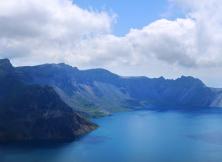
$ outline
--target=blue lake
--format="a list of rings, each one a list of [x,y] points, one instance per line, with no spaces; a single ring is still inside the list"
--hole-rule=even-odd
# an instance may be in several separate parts
[[[0,162],[222,162],[222,112],[177,112],[171,111],[165,112],[143,111],[136,111],[134,112],[118,113],[112,116],[102,118],[93,120],[100,126],[98,129],[75,142],[59,145],[46,145],[42,146],[38,145],[5,145],[0,146]]]

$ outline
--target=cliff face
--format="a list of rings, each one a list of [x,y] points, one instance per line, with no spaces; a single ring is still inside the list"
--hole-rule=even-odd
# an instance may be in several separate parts
[[[54,90],[54,89],[49,86],[31,85],[25,84],[18,79],[18,75],[13,67],[8,60],[0,60],[0,142],[32,140],[47,140],[51,141],[58,140],[73,140],[78,137],[96,128],[96,125],[81,117],[72,109],[64,103]]]
[[[82,111],[92,116],[106,115],[107,114],[118,111],[132,110],[140,108],[147,108],[155,106],[182,107],[192,108],[195,107],[209,107],[211,106],[220,107],[222,90],[218,89],[213,89],[208,87],[198,79],[191,77],[187,77],[183,76],[175,80],[170,80],[162,78],[155,78],[153,79],[145,77],[122,77],[103,69],[80,70],[64,64],[46,64],[42,65],[29,67],[19,67],[15,69],[20,75],[21,80],[27,83],[32,84],[48,85],[52,86],[64,101],[75,110]]]

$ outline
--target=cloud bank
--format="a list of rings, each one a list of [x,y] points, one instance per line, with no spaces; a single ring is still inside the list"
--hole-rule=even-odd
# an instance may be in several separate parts
[[[0,2],[0,57],[6,57],[12,59],[16,65],[38,64],[48,62],[65,62],[75,66],[86,67],[108,67],[111,69],[122,69],[131,67],[140,69],[146,67],[148,67],[143,74],[151,74],[154,76],[163,75],[171,77],[178,75],[178,72],[208,78],[211,76],[205,74],[205,71],[222,69],[222,2],[219,0],[198,0],[194,1],[188,0],[171,0],[168,2],[185,11],[185,17],[172,20],[164,19],[157,20],[140,29],[132,29],[125,35],[121,37],[112,34],[112,27],[115,21],[115,16],[103,11],[86,10],[79,7],[69,0],[9,0]],[[165,69],[174,69],[175,73],[170,70]],[[151,65],[156,67],[149,68]]]
[[[113,21],[113,17],[104,12],[100,12],[84,10],[79,7],[68,0],[9,0],[5,1],[0,1],[0,45],[1,57],[8,57],[16,60],[19,62],[18,60],[36,63],[41,62],[65,61],[74,51],[75,44],[81,40],[93,38],[97,35],[106,34],[111,31],[111,26]]]

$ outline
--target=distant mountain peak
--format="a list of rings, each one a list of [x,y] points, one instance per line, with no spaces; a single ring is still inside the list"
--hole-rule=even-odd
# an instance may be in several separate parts
[[[163,80],[167,80],[162,76],[156,79]]]
[[[83,70],[84,71],[93,72],[102,74],[106,74],[117,75],[113,73],[108,70],[101,68],[97,68],[93,69]]]
[[[178,81],[189,84],[192,83],[198,84],[202,86],[206,86],[205,85],[200,79],[190,76],[185,76],[183,75],[179,78],[175,80]]]
[[[4,59],[0,59],[0,62],[10,62],[10,60],[6,58],[2,58]]]
[[[58,67],[68,68],[79,69],[76,67],[74,67],[68,64],[64,63],[60,63],[56,64],[51,64]]]
[[[42,67],[46,67],[47,68],[48,67],[57,69],[70,70],[78,70],[78,68],[76,67],[74,67],[70,65],[63,63],[59,63],[55,64],[43,64],[42,66],[40,65]]]
[[[0,66],[11,66],[12,68],[12,65],[9,59],[5,58],[6,59],[0,59]]]
[[[48,70],[52,69],[50,70],[66,70],[71,71],[75,70],[73,71],[77,71],[80,70],[76,67],[74,67],[70,65],[63,63],[47,63],[45,64],[38,65],[32,66],[25,66],[17,67],[17,69],[20,68],[26,69],[30,69],[31,68],[44,70],[44,69]]]
[[[196,78],[191,76],[186,76],[182,75],[181,77],[176,80],[200,80]]]
[[[0,59],[0,70],[3,70],[5,72],[9,72],[13,71],[13,67],[9,59]]]

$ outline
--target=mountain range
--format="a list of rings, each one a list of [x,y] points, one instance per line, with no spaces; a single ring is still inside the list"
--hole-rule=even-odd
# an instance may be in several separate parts
[[[208,87],[200,80],[189,76],[187,77],[183,76],[175,80],[165,79],[162,77],[158,78],[138,77],[123,77],[112,73],[104,69],[79,70],[79,69],[62,63],[60,64],[47,64],[35,66],[17,67],[16,71],[19,75],[22,81],[28,84],[36,84],[53,87],[53,88],[65,103],[77,111],[80,111],[91,116],[101,116],[111,114],[114,112],[142,109],[148,109],[157,107],[178,108],[186,108],[186,109],[198,107],[222,107],[222,89],[212,88]]]
[[[8,59],[0,59],[0,142],[10,141],[57,140],[72,140],[93,130],[98,126],[86,119],[87,117],[99,117],[109,115],[116,112],[125,111],[130,111],[144,109],[152,109],[156,110],[163,109],[185,109],[187,110],[201,108],[222,107],[222,89],[208,87],[200,80],[196,78],[183,76],[174,80],[173,79],[140,77],[123,77],[103,69],[78,70],[78,68],[67,65],[63,63],[57,64],[46,64],[34,66],[13,67]]]
[[[34,84],[30,85],[24,83],[20,80],[18,75],[15,69],[7,59],[2,59],[0,62],[0,142],[25,141],[61,141],[59,140],[66,141],[73,140],[86,133],[96,128],[97,126],[82,117],[70,107],[62,101],[59,96],[52,87],[48,86],[43,86]]]

